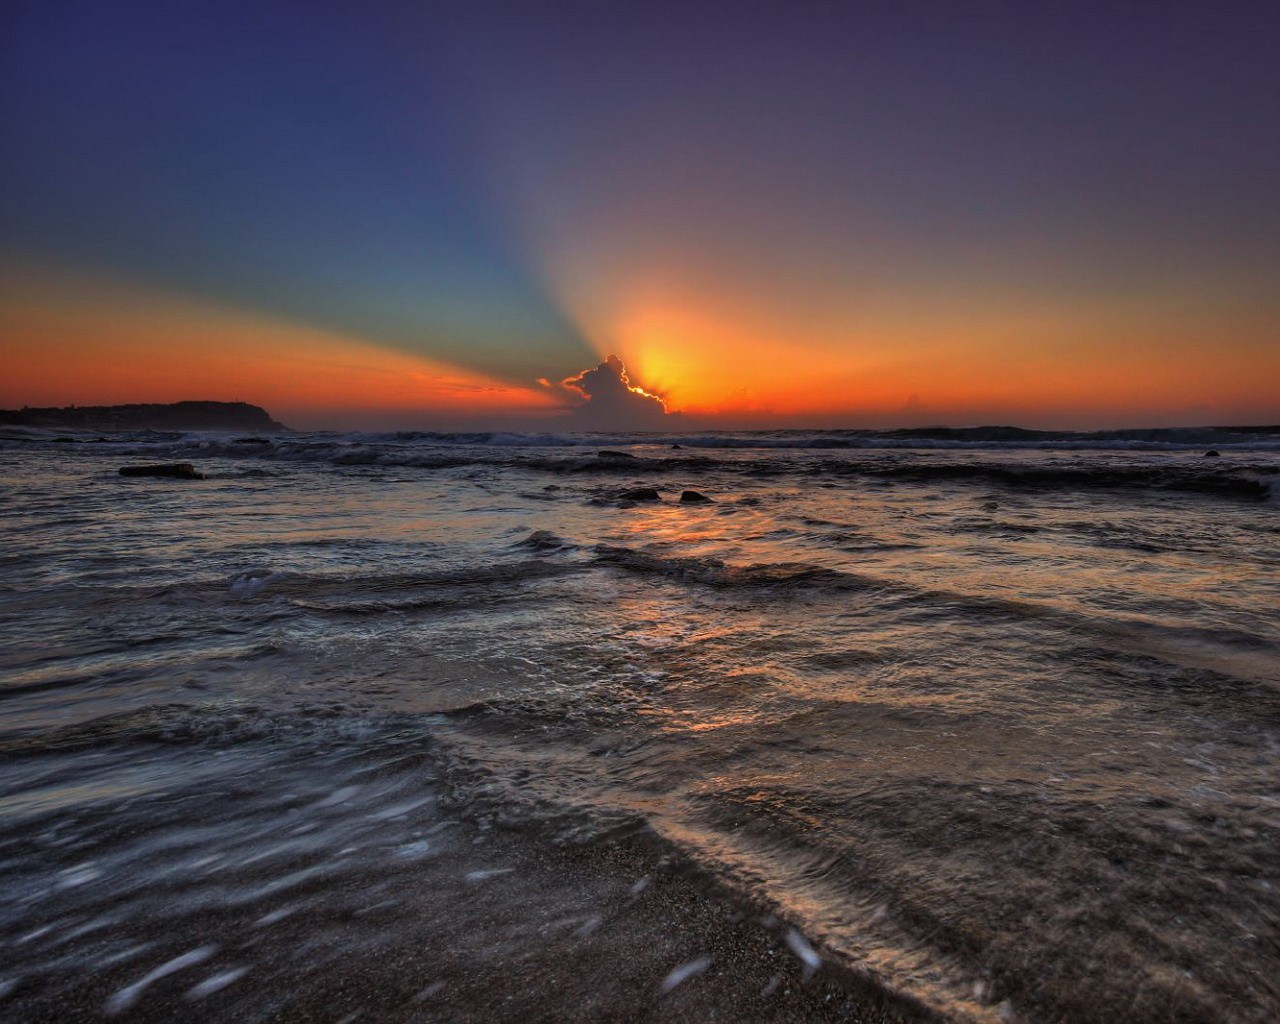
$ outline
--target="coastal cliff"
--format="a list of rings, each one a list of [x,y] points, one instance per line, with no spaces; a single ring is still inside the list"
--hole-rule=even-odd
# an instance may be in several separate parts
[[[243,402],[183,401],[169,404],[136,404],[105,406],[26,408],[19,410],[0,410],[0,424],[107,431],[116,430],[215,430],[269,432],[284,431],[290,429],[276,421],[263,408]]]

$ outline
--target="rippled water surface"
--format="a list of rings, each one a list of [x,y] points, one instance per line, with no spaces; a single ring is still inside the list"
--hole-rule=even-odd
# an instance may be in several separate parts
[[[287,436],[253,444],[215,436],[140,436],[71,444],[16,436],[0,443],[0,743],[0,855],[6,862],[0,994],[28,993],[133,954],[143,976],[154,962],[106,939],[120,920],[256,901],[376,855],[381,875],[409,879],[432,842],[442,784],[462,817],[589,842],[644,828],[739,892],[775,909],[829,956],[921,1005],[961,1020],[1274,1021],[1280,1008],[1280,454],[1262,442],[1210,458],[1176,447],[809,447],[805,437],[563,439]],[[147,863],[150,877],[201,878],[199,905],[183,910],[138,884],[131,863]],[[226,812],[209,837],[188,834],[167,808],[196,794]],[[120,464],[192,460],[207,480],[121,479]],[[210,1000],[244,982],[234,964],[211,972]],[[256,810],[288,798],[302,809],[284,826]],[[194,850],[212,842],[208,855],[240,865],[220,882]],[[660,489],[662,501],[624,500],[637,487]],[[681,504],[685,488],[714,500]]]

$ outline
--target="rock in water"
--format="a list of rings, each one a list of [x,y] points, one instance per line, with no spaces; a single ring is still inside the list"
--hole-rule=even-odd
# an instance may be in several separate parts
[[[652,488],[638,488],[623,492],[620,496],[620,500],[629,501],[657,501],[661,500],[661,496],[657,490]]]
[[[634,454],[613,450],[601,450],[597,452],[597,457],[602,458],[633,460],[637,458]]]
[[[710,503],[714,500],[699,492],[691,490],[686,490],[681,493],[680,502],[688,504],[705,503]]]
[[[1212,449],[1205,452],[1203,457],[1209,458],[1210,457],[1220,457],[1220,452]]]
[[[120,476],[133,477],[156,477],[180,479],[205,479],[204,475],[198,472],[191,463],[178,463],[176,464],[164,464],[120,467],[119,472]]]
[[[521,543],[525,546],[539,550],[555,550],[573,546],[562,538],[551,531],[543,530],[535,530]]]

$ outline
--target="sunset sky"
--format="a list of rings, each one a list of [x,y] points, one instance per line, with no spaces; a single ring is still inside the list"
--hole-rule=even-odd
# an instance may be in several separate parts
[[[871,426],[993,423],[1071,427],[1280,422],[1280,16],[1270,4],[570,4],[18,2],[0,16],[0,407],[241,398],[296,426],[657,426]]]

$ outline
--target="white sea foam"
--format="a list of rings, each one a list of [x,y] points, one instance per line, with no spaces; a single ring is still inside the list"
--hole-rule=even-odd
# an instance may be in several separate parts
[[[188,990],[184,997],[189,1001],[197,1001],[218,992],[227,987],[245,975],[250,970],[246,967],[238,967],[214,975],[199,983]]]
[[[663,993],[669,992],[678,986],[704,972],[711,966],[712,960],[710,956],[702,956],[674,968],[665,978],[660,986]]]
[[[794,928],[790,928],[787,932],[785,940],[789,948],[803,963],[806,975],[810,975],[822,965],[822,959],[801,932]]]
[[[119,990],[108,999],[104,1006],[104,1013],[109,1016],[116,1016],[132,1007],[144,993],[147,988],[157,981],[207,960],[217,952],[217,947],[209,945],[197,948],[172,959],[160,965],[131,985]]]

